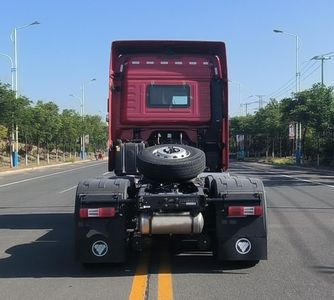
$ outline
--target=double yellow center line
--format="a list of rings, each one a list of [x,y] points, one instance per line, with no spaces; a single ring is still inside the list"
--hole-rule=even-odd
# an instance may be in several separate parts
[[[166,249],[161,252],[160,267],[159,266],[158,284],[158,300],[173,300],[173,292],[172,279],[171,268],[169,259],[170,257]]]
[[[149,257],[149,253],[144,253],[140,259],[133,281],[131,290],[129,300],[146,300],[148,291],[148,275]],[[161,253],[161,257],[160,262],[158,278],[158,291],[157,300],[173,300],[173,294],[172,277],[170,263],[169,258],[169,254],[165,248]]]

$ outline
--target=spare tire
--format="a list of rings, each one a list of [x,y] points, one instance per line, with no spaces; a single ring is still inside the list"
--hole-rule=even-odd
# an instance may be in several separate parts
[[[161,182],[174,182],[185,181],[194,178],[199,174],[204,171],[206,164],[205,153],[201,150],[187,145],[169,144],[157,145],[143,149],[137,156],[137,166],[140,173],[150,180]]]

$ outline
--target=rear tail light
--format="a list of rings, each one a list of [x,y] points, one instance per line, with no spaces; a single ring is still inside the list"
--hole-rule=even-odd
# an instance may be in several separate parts
[[[228,208],[228,216],[235,217],[256,216],[262,216],[263,214],[263,207],[261,206],[231,206],[229,207]]]
[[[116,213],[115,208],[113,207],[104,207],[102,208],[81,208],[79,212],[80,218],[101,218],[114,217]]]

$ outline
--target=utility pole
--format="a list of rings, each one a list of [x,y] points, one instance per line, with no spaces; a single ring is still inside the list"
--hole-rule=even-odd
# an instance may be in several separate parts
[[[246,115],[247,117],[248,111],[248,106],[255,103],[258,103],[258,101],[251,101],[253,102],[249,102],[241,104],[242,107],[244,105],[246,109],[245,110]]]
[[[259,105],[259,110],[263,108],[263,101],[264,103],[263,98],[265,95],[253,95],[257,97],[258,97],[259,101],[258,99]]]
[[[247,104],[258,103],[258,109],[261,110],[259,109],[263,108],[263,103],[266,101],[263,101],[263,97],[266,95],[251,95],[247,98],[256,97],[259,99],[256,101],[250,102]]]

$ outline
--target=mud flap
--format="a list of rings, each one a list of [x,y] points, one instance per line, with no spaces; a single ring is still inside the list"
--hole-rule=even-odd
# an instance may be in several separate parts
[[[229,177],[218,177],[213,179],[213,195],[218,198],[215,199],[216,221],[216,248],[215,250],[217,259],[221,261],[255,261],[267,259],[267,237],[266,214],[266,201],[265,194],[262,182],[258,179],[242,177],[231,176]],[[248,208],[254,207],[261,207],[262,214],[258,215],[254,215],[248,214],[240,216],[228,216],[229,207],[247,207]]]
[[[248,237],[244,237],[238,236],[240,237],[227,238],[229,237],[218,237],[217,254],[217,259],[220,261],[248,261],[267,260],[267,238]]]
[[[126,260],[127,235],[126,226],[126,208],[128,201],[128,192],[133,186],[133,182],[128,178],[104,178],[94,178],[85,180],[79,183],[76,194],[74,218],[75,220],[75,226],[74,233],[76,257],[83,263],[120,263]],[[80,217],[80,209],[93,209],[93,214],[100,208],[107,208],[110,207],[115,209],[115,215],[104,216],[94,215],[88,217]]]
[[[222,204],[217,204],[216,209],[216,236],[217,240],[216,251],[217,260],[229,260],[234,261],[241,260],[246,261],[263,260],[267,259],[267,242],[266,229],[263,217],[230,218],[225,215],[225,209]]]
[[[76,238],[76,254],[78,259],[83,263],[121,263],[126,261],[126,249],[127,245],[126,240],[126,234],[125,217],[116,217],[111,219],[94,219],[79,221],[77,225]]]

